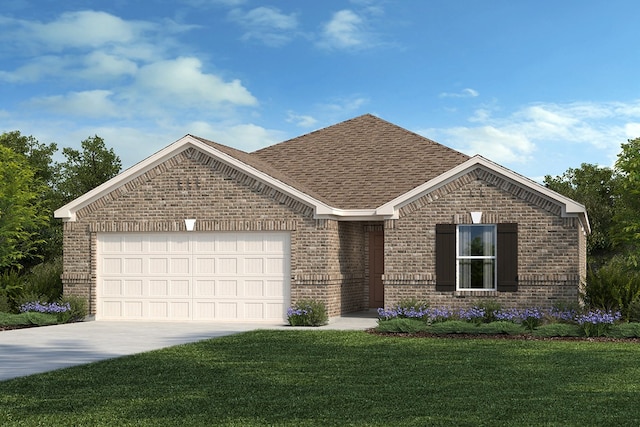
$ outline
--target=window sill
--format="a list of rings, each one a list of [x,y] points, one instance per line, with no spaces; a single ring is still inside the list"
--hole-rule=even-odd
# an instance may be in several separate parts
[[[473,297],[498,297],[499,294],[497,290],[482,290],[459,290],[454,292],[454,296],[458,298]]]

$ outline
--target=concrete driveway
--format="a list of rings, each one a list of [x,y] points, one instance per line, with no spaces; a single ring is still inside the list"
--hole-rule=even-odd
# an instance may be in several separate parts
[[[96,321],[5,331],[0,332],[0,381],[92,362],[159,349],[176,345],[258,329],[296,329],[315,330],[322,329],[365,330],[376,326],[376,316],[369,311],[343,317],[332,318],[328,325],[318,328],[294,328],[280,324],[218,322],[214,323],[194,322],[118,322]]]

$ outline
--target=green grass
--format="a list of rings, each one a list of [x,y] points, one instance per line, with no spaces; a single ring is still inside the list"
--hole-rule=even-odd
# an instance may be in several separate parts
[[[40,326],[51,325],[59,323],[56,314],[39,313],[33,312],[28,312],[17,314],[13,314],[0,312],[0,326],[18,326],[35,325]]]
[[[638,425],[640,421],[640,346],[632,343],[570,342],[515,340],[383,337],[355,331],[256,331],[247,333],[126,357],[0,383],[0,426],[56,425],[129,426],[161,425],[286,426],[433,426],[526,425],[565,426]]]

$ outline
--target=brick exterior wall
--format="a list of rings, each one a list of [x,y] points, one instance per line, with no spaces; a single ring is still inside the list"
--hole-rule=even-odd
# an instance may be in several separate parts
[[[427,301],[432,306],[466,307],[483,300],[494,300],[506,307],[551,307],[557,301],[574,303],[579,301],[579,290],[586,270],[586,239],[578,218],[561,218],[561,207],[495,175],[482,169],[475,170],[433,191],[401,209],[399,219],[385,221],[385,306],[391,306],[403,299],[414,297]],[[435,290],[435,227],[439,223],[471,224],[471,211],[482,211],[482,223],[518,223],[518,292],[474,291],[439,292]]]
[[[76,212],[76,221],[64,223],[64,264],[63,281],[65,294],[83,297],[89,302],[91,315],[96,311],[97,257],[97,234],[112,232],[164,232],[185,231],[184,218],[197,218],[196,231],[241,231],[262,230],[287,231],[291,233],[291,302],[310,297],[325,301],[331,316],[363,309],[364,267],[361,254],[364,243],[363,223],[339,224],[335,221],[315,220],[310,207],[194,149],[190,148]]]
[[[556,301],[577,302],[581,280],[586,274],[586,239],[577,218],[561,218],[560,206],[514,185],[487,171],[478,169],[425,195],[402,208],[398,219],[381,222],[339,221],[313,218],[312,208],[193,148],[189,148],[78,211],[75,222],[64,223],[64,294],[84,297],[89,302],[91,314],[96,314],[97,234],[113,232],[166,232],[185,231],[184,218],[197,218],[196,231],[288,231],[291,235],[291,303],[308,298],[324,301],[331,316],[367,309],[369,305],[369,232],[385,229],[385,306],[390,306],[402,299],[414,297],[426,300],[433,306],[467,306],[481,299],[498,300],[506,306],[549,306]],[[482,211],[484,223],[515,222],[519,224],[519,289],[516,293],[492,292],[435,292],[435,225],[439,223],[470,223],[470,211]]]

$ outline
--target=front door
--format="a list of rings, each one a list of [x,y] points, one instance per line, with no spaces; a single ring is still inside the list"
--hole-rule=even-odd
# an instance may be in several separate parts
[[[375,308],[384,307],[384,288],[382,278],[383,273],[384,275],[384,231],[373,231],[369,233],[369,284],[370,308]]]

